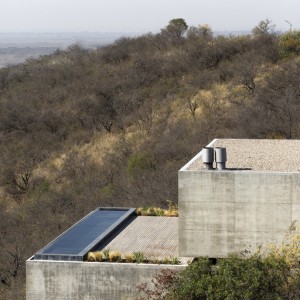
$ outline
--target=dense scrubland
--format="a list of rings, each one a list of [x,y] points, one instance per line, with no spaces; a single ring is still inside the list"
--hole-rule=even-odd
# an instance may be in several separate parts
[[[183,19],[174,19],[156,35],[151,33],[133,38],[121,38],[111,45],[94,50],[87,50],[75,45],[53,54],[0,70],[0,237],[0,299],[20,299],[24,296],[25,260],[73,223],[98,206],[119,206],[134,207],[155,205],[165,207],[168,201],[177,202],[177,171],[205,145],[214,138],[280,138],[291,139],[300,137],[300,31],[292,31],[279,34],[269,20],[261,21],[249,35],[235,36],[214,36],[209,26],[188,27]]]

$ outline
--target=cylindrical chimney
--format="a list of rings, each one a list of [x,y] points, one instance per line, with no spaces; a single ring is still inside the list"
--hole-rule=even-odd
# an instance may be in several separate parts
[[[216,167],[218,170],[222,170],[226,169],[226,160],[227,162],[226,148],[219,147],[215,147],[215,155]]]
[[[207,170],[211,170],[213,169],[214,155],[214,148],[210,147],[204,147],[202,150],[202,160],[204,165]]]

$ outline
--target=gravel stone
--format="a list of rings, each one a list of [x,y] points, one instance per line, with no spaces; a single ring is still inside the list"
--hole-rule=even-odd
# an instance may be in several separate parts
[[[227,159],[226,168],[230,170],[251,171],[294,172],[300,172],[300,140],[282,140],[260,139],[216,139],[214,143],[209,146],[214,147],[226,147]],[[200,157],[188,166],[187,170],[195,171],[200,170],[204,170],[204,168],[201,155]]]

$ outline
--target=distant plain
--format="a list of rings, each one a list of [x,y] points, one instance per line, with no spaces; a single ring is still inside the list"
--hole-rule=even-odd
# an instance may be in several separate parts
[[[123,36],[132,36],[135,34],[129,33],[102,33],[80,32],[78,33],[0,33],[0,67],[8,66],[26,62],[27,59],[32,58],[37,58],[42,55],[47,55],[53,53],[58,49],[62,50],[74,44],[78,44],[86,48],[94,48],[104,46]]]

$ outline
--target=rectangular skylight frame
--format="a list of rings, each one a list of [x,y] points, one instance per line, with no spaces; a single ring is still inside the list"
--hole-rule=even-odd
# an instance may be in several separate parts
[[[88,252],[95,249],[102,243],[112,234],[126,221],[132,216],[135,215],[135,208],[98,208],[93,211],[80,220],[60,235],[40,250],[34,255],[34,260],[47,260],[70,261],[84,261],[86,257]],[[84,246],[84,247],[80,252],[76,254],[70,253],[71,254],[61,253],[51,253],[47,251],[50,247],[60,242],[64,235],[71,232],[75,228],[85,221],[90,217],[98,211],[124,211],[124,214],[120,217],[108,227],[98,236],[94,240],[88,244]]]

